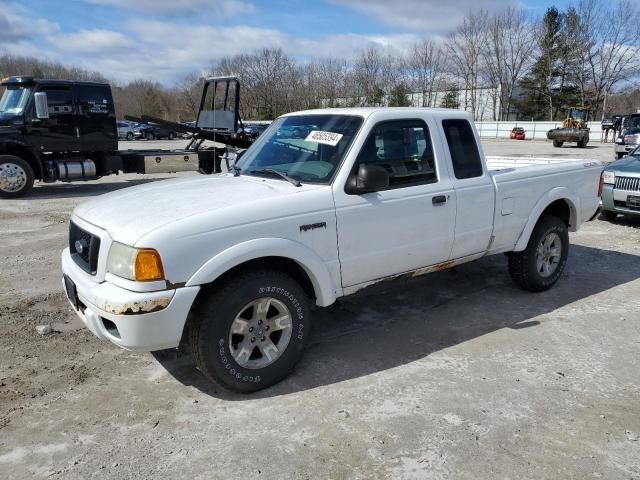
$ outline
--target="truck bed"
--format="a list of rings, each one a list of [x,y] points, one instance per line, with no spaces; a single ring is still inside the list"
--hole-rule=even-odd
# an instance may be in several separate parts
[[[547,199],[551,191],[562,191],[564,197],[572,202],[569,230],[574,232],[579,225],[591,218],[598,206],[598,175],[592,171],[602,170],[602,163],[594,160],[547,157],[486,157],[487,167],[496,189],[496,208],[494,216],[494,240],[491,251],[508,251],[513,249],[513,239],[519,238],[532,214],[536,219],[539,214],[538,210],[550,203]]]
[[[563,164],[563,163],[572,164],[579,162],[592,162],[592,160],[576,158],[558,157],[533,157],[497,156],[487,156],[486,161],[489,171],[498,171],[508,169],[516,169],[535,166]]]

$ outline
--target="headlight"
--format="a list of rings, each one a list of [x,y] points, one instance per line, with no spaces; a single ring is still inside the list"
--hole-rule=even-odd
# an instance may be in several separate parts
[[[147,281],[164,280],[164,275],[162,263],[159,253],[155,250],[151,249],[140,249],[128,246],[114,241],[109,251],[107,263],[107,271],[113,274],[130,280],[139,281]]]
[[[605,184],[615,184],[615,175],[613,171],[609,171],[605,170],[603,173],[603,180]]]

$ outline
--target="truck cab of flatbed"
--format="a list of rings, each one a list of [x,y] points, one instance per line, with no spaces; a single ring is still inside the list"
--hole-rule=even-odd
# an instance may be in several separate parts
[[[93,178],[107,173],[109,166],[105,161],[107,152],[112,152],[118,149],[118,141],[113,100],[110,85],[101,83],[55,80],[42,80],[24,76],[3,78],[2,85],[5,89],[0,102],[0,196],[7,197],[21,196],[29,190],[35,180],[50,181],[81,178]]]

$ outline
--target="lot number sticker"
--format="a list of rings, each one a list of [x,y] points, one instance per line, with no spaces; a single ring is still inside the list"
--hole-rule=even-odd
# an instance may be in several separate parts
[[[319,143],[328,145],[332,146],[336,146],[338,142],[342,139],[343,135],[338,133],[322,131],[311,131],[307,137],[306,137],[305,141]]]

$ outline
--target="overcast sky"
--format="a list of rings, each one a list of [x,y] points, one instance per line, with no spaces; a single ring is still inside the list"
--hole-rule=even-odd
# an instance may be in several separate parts
[[[203,71],[219,58],[265,47],[281,47],[289,54],[302,60],[317,57],[350,57],[369,44],[402,51],[419,38],[443,36],[460,21],[464,14],[480,6],[491,11],[513,2],[498,0],[286,0],[25,0],[20,1],[0,0],[0,53],[33,56],[97,71],[119,82],[126,82],[136,78],[154,79],[170,86],[187,73]],[[522,0],[517,3],[537,16],[541,14],[552,4],[564,9],[568,0]]]

